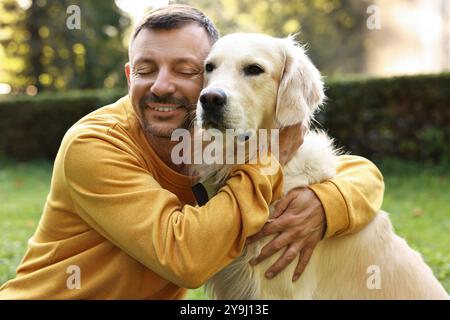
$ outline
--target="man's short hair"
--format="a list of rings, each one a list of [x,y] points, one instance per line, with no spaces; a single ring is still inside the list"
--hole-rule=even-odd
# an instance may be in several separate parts
[[[216,42],[219,37],[219,33],[211,20],[201,11],[191,6],[180,4],[173,4],[150,11],[140,20],[133,33],[131,40],[132,43],[142,29],[161,29],[168,30],[180,28],[191,23],[196,23],[204,28],[208,35],[212,43]]]

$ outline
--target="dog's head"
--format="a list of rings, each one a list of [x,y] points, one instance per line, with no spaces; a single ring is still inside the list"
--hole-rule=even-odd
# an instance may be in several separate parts
[[[307,124],[324,99],[323,85],[320,73],[307,56],[303,48],[294,41],[292,37],[281,39],[259,34],[248,34],[238,33],[225,36],[215,43],[205,62],[205,86],[201,93],[197,107],[197,120],[202,128],[235,129],[243,129],[278,128],[302,122]]]

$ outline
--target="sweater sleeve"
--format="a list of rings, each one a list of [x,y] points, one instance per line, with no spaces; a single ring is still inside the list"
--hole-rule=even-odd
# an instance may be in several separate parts
[[[345,155],[339,157],[336,177],[327,181],[310,186],[310,188],[317,196],[324,207],[327,225],[325,236],[327,238],[354,233],[366,226],[373,218],[377,211],[381,210],[384,192],[384,183],[382,174],[373,163],[364,158],[356,156]]]
[[[282,196],[282,173],[277,161],[277,170],[270,175],[260,173],[264,165],[258,164],[247,164],[238,166],[234,169],[225,185],[204,206],[198,207],[187,205],[182,206],[176,195],[161,187],[148,171],[140,164],[139,160],[125,149],[106,140],[90,135],[77,135],[67,146],[64,157],[64,171],[66,184],[75,210],[91,227],[126,253],[156,273],[179,286],[190,288],[199,287],[214,274],[238,256],[243,248],[246,238],[260,230],[269,216],[269,203]]]

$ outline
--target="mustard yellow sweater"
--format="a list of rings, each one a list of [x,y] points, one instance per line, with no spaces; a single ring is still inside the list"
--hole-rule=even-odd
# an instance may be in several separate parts
[[[178,174],[162,162],[148,144],[127,96],[114,103],[89,114],[74,125],[64,137],[54,165],[51,187],[40,222],[35,233],[28,243],[28,249],[17,270],[17,277],[0,286],[0,299],[182,299],[187,288],[198,287],[239,254],[247,237],[257,232],[263,225],[268,217],[270,203],[281,196],[282,182],[281,170],[272,176],[260,175],[258,165],[241,165],[235,169],[224,187],[204,206],[198,207],[191,190],[192,181],[189,177]],[[373,164],[361,157],[341,156],[337,178],[310,187],[321,200],[325,208],[327,221],[327,237],[354,232],[367,224],[381,205],[384,188],[382,176]],[[79,272],[79,288],[69,285],[75,266]]]

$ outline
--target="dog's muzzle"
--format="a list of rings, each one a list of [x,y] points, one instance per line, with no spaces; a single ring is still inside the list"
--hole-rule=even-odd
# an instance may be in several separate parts
[[[200,95],[199,101],[201,106],[203,110],[202,117],[202,121],[205,127],[215,128],[219,129],[223,129],[224,125],[224,110],[227,103],[227,96],[224,90],[219,88],[210,87],[203,89]]]

